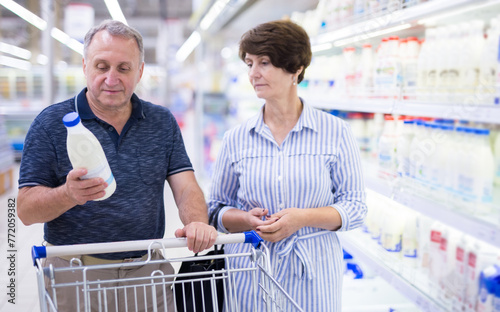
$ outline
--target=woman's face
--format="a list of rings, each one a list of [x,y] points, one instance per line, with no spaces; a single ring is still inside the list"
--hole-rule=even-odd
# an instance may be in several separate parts
[[[293,75],[281,68],[275,67],[271,62],[269,57],[264,55],[259,56],[246,53],[244,62],[248,65],[248,71],[249,79],[258,97],[266,100],[280,98],[289,94],[293,86]]]

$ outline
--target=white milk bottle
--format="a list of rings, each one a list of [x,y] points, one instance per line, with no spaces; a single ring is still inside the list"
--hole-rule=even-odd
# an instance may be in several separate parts
[[[418,62],[420,47],[419,43],[418,38],[414,37],[407,38],[406,49],[407,53],[403,67],[403,75],[404,87],[407,99],[413,100],[417,99],[416,98],[417,76],[418,70],[417,66]]]
[[[474,172],[476,179],[474,186],[474,190],[478,203],[475,213],[482,216],[490,216],[492,212],[491,207],[493,196],[494,166],[494,158],[489,141],[489,129],[476,129],[475,132],[473,147],[474,151],[472,160],[476,168]]]
[[[403,228],[405,224],[405,219],[401,212],[396,207],[389,205],[387,209],[387,213],[385,218],[383,220],[383,225],[381,231],[381,245],[389,252],[399,255],[402,249],[402,242]]]
[[[495,83],[496,79],[497,63],[499,43],[499,33],[497,27],[497,19],[492,19],[490,23],[490,27],[487,31],[487,38],[480,59],[480,70],[479,79],[480,85],[478,95],[480,98],[479,104],[492,105],[494,104],[494,99],[496,88]]]
[[[397,142],[396,131],[396,122],[392,116],[388,115],[385,117],[385,121],[383,131],[378,144],[379,165],[382,171],[381,172],[383,176],[394,176],[396,173],[396,146]]]
[[[398,176],[406,178],[410,177],[410,146],[413,139],[414,133],[414,128],[415,120],[404,120],[402,135],[398,138],[397,143],[396,151],[397,169]]]
[[[89,172],[81,178],[88,179],[98,177],[102,178],[108,185],[105,191],[105,195],[97,200],[104,200],[110,197],[114,192],[116,188],[116,182],[109,166],[107,159],[100,143],[93,133],[82,125],[79,115],[75,112],[66,114],[63,118],[63,122],[67,129],[67,152],[73,168],[85,168]]]
[[[405,264],[412,268],[416,268],[418,259],[418,235],[417,214],[411,210],[407,209],[404,213],[404,223],[402,237],[402,250],[403,260]]]

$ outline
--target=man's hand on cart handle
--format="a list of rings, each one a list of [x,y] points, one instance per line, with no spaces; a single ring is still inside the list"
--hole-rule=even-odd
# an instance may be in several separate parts
[[[214,227],[202,222],[191,222],[183,228],[175,230],[175,235],[177,238],[182,237],[187,237],[187,246],[190,251],[197,253],[210,248],[213,246],[217,237],[217,232]]]

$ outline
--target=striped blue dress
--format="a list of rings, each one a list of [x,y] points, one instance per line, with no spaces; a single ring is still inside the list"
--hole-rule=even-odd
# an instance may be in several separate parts
[[[364,185],[358,147],[348,124],[343,120],[304,104],[303,111],[297,123],[279,147],[264,121],[262,112],[245,123],[226,132],[216,164],[209,195],[209,214],[217,207],[222,206],[217,223],[219,230],[227,232],[221,221],[225,211],[232,208],[248,211],[256,207],[269,208],[270,215],[288,207],[311,209],[316,207],[331,206],[339,212],[342,219],[342,225],[339,231],[346,231],[360,227],[366,215]],[[276,243],[265,242],[270,251],[271,272],[289,295],[306,311],[341,311],[341,293],[343,273],[343,252],[336,232],[306,226],[286,239]],[[240,311],[266,311],[259,300],[254,307],[251,275],[240,274],[235,288]],[[251,248],[245,244],[230,244],[225,247],[226,253],[246,252]],[[237,258],[231,262],[231,267],[249,267],[248,258]],[[289,307],[285,307],[283,311],[294,311]]]

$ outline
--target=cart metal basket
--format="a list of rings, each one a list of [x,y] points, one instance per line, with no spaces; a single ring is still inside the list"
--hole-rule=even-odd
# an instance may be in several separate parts
[[[303,311],[272,276],[268,250],[258,235],[254,231],[238,234],[219,234],[215,244],[249,243],[253,246],[249,253],[231,254],[220,254],[166,259],[152,260],[153,252],[163,251],[163,255],[167,255],[166,248],[187,247],[186,238],[169,238],[165,239],[61,246],[32,246],[32,256],[36,270],[41,312],[58,311],[58,289],[70,289],[76,300],[73,311],[113,311],[117,312],[152,311],[241,311],[236,288],[238,276],[244,273],[251,278],[251,284],[253,292],[253,307],[259,307],[260,311]],[[93,280],[86,278],[93,271],[112,268],[127,269],[147,265],[168,263],[173,264],[188,261],[218,260],[224,258],[226,266],[209,271],[185,273],[171,273],[155,270],[148,276],[143,277],[103,279]],[[148,250],[147,260],[112,264],[85,265],[77,258],[71,259],[69,267],[57,268],[52,266],[44,267],[42,259],[50,257],[64,257],[83,254],[89,255],[103,253]],[[165,305],[157,307],[157,301],[166,302],[167,292],[173,292],[173,298],[180,297],[174,293],[186,288],[198,289],[188,295],[182,295],[182,302],[174,301],[174,308]],[[251,260],[248,268],[232,268],[229,258],[247,257]],[[82,278],[69,282],[59,282],[57,276],[66,272]],[[223,287],[223,304],[219,301],[220,296],[217,292],[217,287]],[[206,287],[199,287],[202,283],[211,285],[208,292]]]

